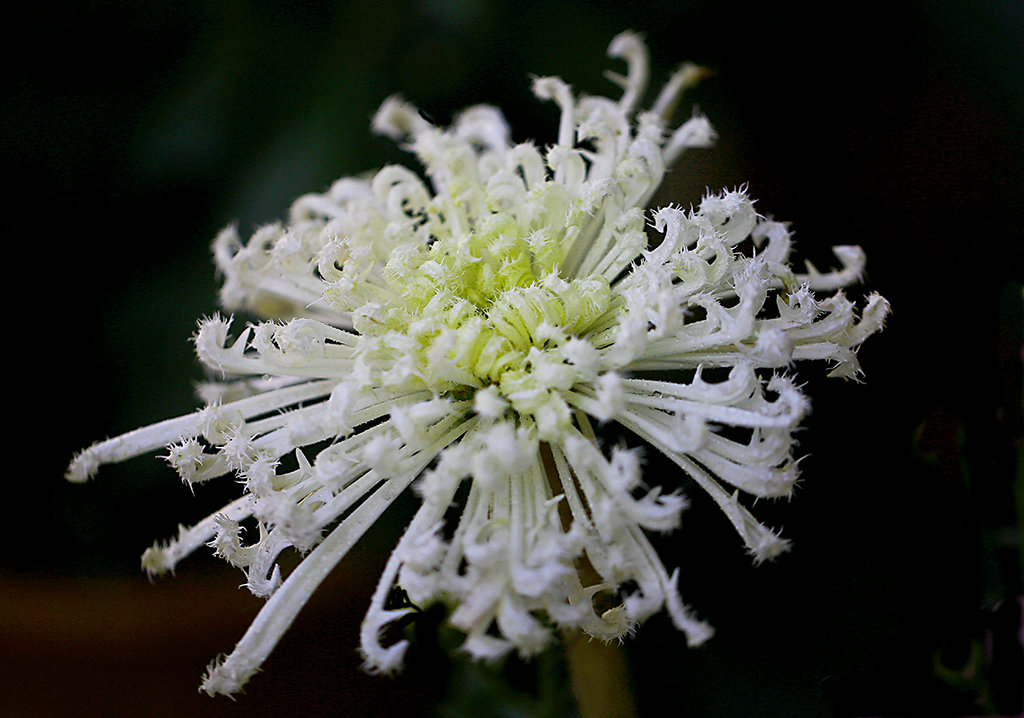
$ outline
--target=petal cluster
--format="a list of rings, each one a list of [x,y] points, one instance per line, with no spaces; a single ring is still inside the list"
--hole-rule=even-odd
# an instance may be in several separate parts
[[[441,601],[450,607],[449,622],[465,634],[463,649],[478,658],[537,654],[552,640],[554,627],[576,628],[602,640],[617,640],[663,609],[692,646],[713,633],[678,596],[678,571],[666,568],[647,535],[675,529],[687,504],[679,489],[686,477],[713,497],[756,562],[777,556],[788,543],[752,516],[741,497],[788,497],[797,478],[793,436],[809,406],[790,371],[798,360],[825,360],[832,376],[857,377],[856,347],[882,326],[889,304],[874,294],[859,308],[840,291],[860,278],[865,258],[857,247],[836,247],[837,270],[793,269],[789,227],[759,215],[743,189],[708,195],[696,208],[644,209],[667,170],[686,150],[709,145],[715,134],[699,114],[677,126],[670,119],[680,94],[702,74],[690,64],[674,73],[649,109],[640,109],[648,74],[646,49],[638,36],[627,32],[614,39],[609,54],[627,63],[621,99],[578,96],[559,78],[536,79],[533,91],[562,111],[556,144],[512,143],[510,130],[495,107],[471,107],[446,128],[436,127],[398,97],[384,102],[373,127],[416,155],[424,172],[388,165],[366,179],[347,178],[294,202],[289,222],[262,227],[245,242],[229,227],[213,243],[224,309],[267,317],[244,327],[221,315],[202,320],[195,341],[198,357],[221,378],[204,386],[202,410],[96,444],[74,458],[68,478],[85,481],[100,465],[163,448],[167,460],[188,484],[234,475],[244,483],[243,497],[143,555],[145,569],[161,573],[204,544],[245,573],[248,588],[269,600],[233,653],[212,667],[203,684],[210,693],[235,693],[255,672],[317,585],[395,499],[411,485],[421,504],[388,561],[361,629],[361,647],[368,669],[388,672],[400,667],[407,643],[385,641],[385,628],[408,611],[387,601],[396,585],[418,606]],[[606,448],[597,435],[605,423],[616,422],[679,466],[679,483],[649,487],[638,449]],[[276,561],[287,548],[307,554],[286,577]]]

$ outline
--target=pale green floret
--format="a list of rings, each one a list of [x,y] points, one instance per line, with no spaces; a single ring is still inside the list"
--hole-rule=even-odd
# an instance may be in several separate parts
[[[374,337],[378,342],[364,342],[355,349],[368,363],[404,367],[383,383],[417,382],[436,392],[455,390],[461,385],[476,389],[492,385],[521,412],[545,403],[532,395],[532,403],[522,401],[525,392],[563,390],[596,377],[595,367],[576,366],[561,350],[562,345],[617,323],[616,304],[608,277],[601,273],[566,279],[561,274],[567,250],[583,224],[591,219],[559,184],[546,180],[527,193],[519,186],[519,212],[497,212],[494,207],[509,203],[512,190],[498,182],[496,192],[479,197],[482,215],[474,215],[452,196],[445,203],[436,198],[418,208],[410,198],[426,199],[425,192],[403,192],[403,213],[421,221],[408,224],[405,242],[398,238],[386,259],[379,254],[377,245],[363,246],[358,235],[328,244],[317,261],[323,276],[331,281],[322,295],[333,311],[351,313],[353,328],[364,338]],[[623,222],[623,234],[643,234],[640,213]],[[463,214],[459,223],[441,215],[438,205],[459,206]],[[419,182],[402,173],[393,175],[419,189]],[[460,188],[453,185],[447,190],[450,196]],[[464,194],[475,187],[460,187]]]

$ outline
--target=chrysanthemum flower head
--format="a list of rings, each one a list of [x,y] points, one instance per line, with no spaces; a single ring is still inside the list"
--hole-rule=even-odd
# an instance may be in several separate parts
[[[696,209],[644,209],[667,170],[685,150],[710,145],[715,133],[700,114],[675,127],[670,118],[680,94],[702,74],[690,64],[673,74],[649,110],[640,109],[648,72],[646,48],[636,34],[616,36],[609,54],[628,63],[621,99],[578,96],[559,78],[536,79],[533,90],[562,111],[555,145],[514,144],[502,115],[494,107],[469,108],[447,128],[436,127],[398,97],[385,101],[372,125],[416,154],[426,178],[402,166],[386,166],[369,179],[347,178],[294,202],[289,222],[260,228],[246,243],[229,227],[213,243],[225,310],[272,317],[246,326],[222,315],[202,320],[195,341],[198,357],[222,379],[203,388],[204,409],[94,445],[74,458],[68,478],[83,481],[101,465],[164,447],[166,459],[190,485],[233,474],[245,484],[242,497],[142,557],[147,571],[165,572],[203,543],[244,571],[251,591],[270,598],[232,654],[212,667],[203,685],[211,693],[235,693],[258,668],[317,585],[397,497],[412,486],[422,503],[388,561],[363,624],[360,644],[369,670],[393,671],[402,664],[406,641],[385,645],[383,629],[408,611],[387,606],[389,592],[399,585],[415,604],[445,603],[451,625],[464,632],[463,650],[478,658],[535,654],[551,643],[554,627],[578,629],[601,640],[618,640],[661,609],[694,646],[713,633],[678,596],[678,571],[667,568],[646,535],[676,529],[686,503],[677,486],[648,486],[638,449],[602,447],[594,425],[616,423],[670,460],[718,504],[756,562],[775,557],[788,543],[755,519],[740,497],[788,497],[797,478],[793,433],[809,408],[790,371],[798,360],[826,361],[833,376],[857,376],[856,347],[881,326],[889,305],[875,294],[859,309],[840,290],[859,279],[865,259],[857,247],[835,247],[839,270],[792,269],[788,226],[761,217],[743,189],[707,195]],[[286,577],[276,559],[289,547],[308,554]],[[254,518],[258,531],[244,534],[241,523]]]

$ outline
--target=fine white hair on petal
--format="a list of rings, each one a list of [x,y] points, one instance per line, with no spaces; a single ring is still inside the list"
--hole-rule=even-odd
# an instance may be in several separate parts
[[[247,241],[230,225],[212,243],[224,312],[201,320],[194,340],[197,356],[214,378],[201,386],[202,409],[97,443],[73,457],[67,479],[85,482],[103,465],[158,451],[191,489],[226,475],[238,480],[243,496],[143,554],[146,572],[167,572],[203,544],[244,572],[246,587],[268,600],[233,652],[212,665],[202,687],[210,693],[237,693],[262,664],[316,587],[399,495],[412,486],[421,504],[382,572],[360,632],[361,650],[369,671],[399,671],[410,644],[387,629],[413,609],[389,601],[399,588],[415,606],[446,605],[449,624],[465,636],[460,650],[480,660],[539,653],[565,628],[605,641],[621,640],[661,610],[693,646],[713,633],[679,595],[683,574],[655,551],[648,534],[673,531],[684,519],[686,485],[710,495],[757,564],[787,551],[788,542],[756,519],[748,505],[759,499],[791,497],[799,475],[795,436],[810,408],[796,375],[808,361],[826,365],[829,375],[859,380],[858,347],[882,327],[891,308],[878,293],[861,302],[843,292],[863,280],[866,258],[860,247],[835,246],[836,268],[822,272],[808,262],[795,269],[790,226],[762,215],[745,187],[708,193],[694,208],[646,206],[682,153],[714,143],[715,130],[702,114],[672,119],[682,95],[708,72],[685,64],[670,76],[650,107],[643,104],[652,69],[642,36],[628,31],[613,38],[607,53],[626,70],[607,76],[623,90],[618,97],[583,95],[557,76],[534,79],[532,91],[560,111],[555,143],[518,142],[498,108],[480,104],[457,114],[451,127],[440,126],[398,95],[383,101],[371,129],[396,141],[416,159],[422,171],[396,164],[297,198],[285,220],[260,226]],[[644,474],[645,462],[658,454],[678,467],[678,477],[655,481]],[[279,559],[290,549],[305,556],[288,572]],[[604,435],[619,428],[626,434],[609,450]],[[628,448],[635,438],[650,451]]]

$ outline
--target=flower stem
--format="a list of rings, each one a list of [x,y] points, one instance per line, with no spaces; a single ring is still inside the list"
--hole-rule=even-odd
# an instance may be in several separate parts
[[[637,713],[625,655],[620,644],[607,644],[589,637],[577,630],[564,630],[563,641],[571,684],[576,697],[580,718],[635,718]]]

